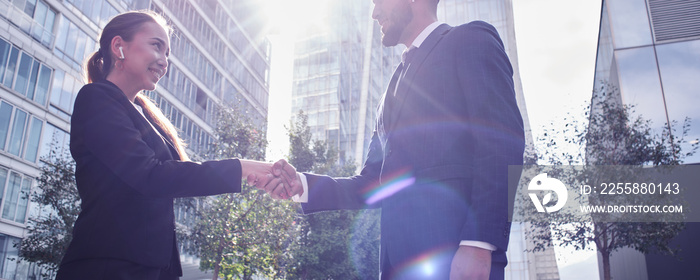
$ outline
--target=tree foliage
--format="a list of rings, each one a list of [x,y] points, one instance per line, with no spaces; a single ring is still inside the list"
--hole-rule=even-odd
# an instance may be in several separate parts
[[[680,133],[676,131],[678,123],[665,124],[661,132],[652,129],[652,123],[635,112],[634,106],[621,104],[612,97],[620,95],[614,87],[607,85],[594,93],[591,104],[585,108],[584,118],[566,115],[564,129],[551,125],[538,139],[545,149],[538,152],[534,158],[536,162],[552,165],[579,165],[591,169],[597,166],[608,166],[677,165],[682,163],[684,157],[693,155],[697,148],[697,140],[688,151],[682,151],[681,146],[689,131],[689,119],[684,120]],[[587,221],[581,221],[580,216],[558,213],[547,213],[547,218],[531,216],[525,220],[533,226],[527,232],[532,238],[536,250],[543,250],[554,243],[573,247],[578,250],[585,250],[588,244],[595,244],[595,248],[602,256],[605,280],[610,279],[610,254],[621,248],[629,247],[644,253],[655,251],[674,255],[679,248],[671,248],[668,243],[686,226],[682,223],[672,222],[601,222],[594,218]],[[585,197],[580,196],[576,199],[602,199],[595,193]]]
[[[289,262],[298,230],[298,224],[294,221],[296,210],[293,203],[288,201],[275,201],[269,195],[250,186],[244,185],[241,193],[220,195],[215,197],[192,199],[181,199],[179,205],[189,205],[197,218],[186,237],[193,240],[201,260],[200,269],[213,270],[214,279],[220,276],[226,279],[250,279],[257,275],[276,279],[285,278],[285,268]],[[230,107],[222,107],[219,111],[215,139],[212,144],[210,152],[204,156],[210,159],[239,158],[263,160],[265,148],[267,144],[265,134],[250,120]]]
[[[36,263],[51,274],[56,272],[72,238],[73,226],[80,211],[80,201],[74,176],[75,162],[66,155],[60,153],[53,147],[47,157],[42,158],[37,186],[33,189],[30,200],[37,204],[40,211],[39,215],[30,217],[27,228],[27,237],[22,240],[19,247],[19,255],[22,260]]]
[[[367,279],[376,278],[378,274],[379,242],[379,210],[341,210],[324,212],[303,216],[298,219],[301,229],[298,249],[294,253],[295,266],[290,272],[290,278],[299,279]],[[307,116],[303,112],[299,112],[296,119],[296,123],[292,123],[289,129],[290,145],[290,163],[301,172],[310,172],[337,177],[352,176],[355,171],[355,166],[350,159],[342,164],[337,151],[322,140],[311,140],[312,136],[308,124]]]

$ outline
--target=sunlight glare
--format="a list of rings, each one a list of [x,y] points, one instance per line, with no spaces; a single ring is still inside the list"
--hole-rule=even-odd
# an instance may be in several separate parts
[[[321,26],[323,18],[328,16],[328,1],[298,0],[291,1],[287,0],[265,0],[265,12],[273,29],[284,35],[294,36],[297,32],[310,25]]]

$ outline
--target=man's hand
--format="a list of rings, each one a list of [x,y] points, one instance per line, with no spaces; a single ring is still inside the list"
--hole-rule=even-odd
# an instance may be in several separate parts
[[[284,185],[287,196],[286,198],[290,198],[296,195],[300,195],[304,192],[302,184],[298,174],[297,173],[295,168],[283,159],[281,159],[273,164],[272,168],[272,172],[274,176],[280,177],[284,180]]]
[[[491,251],[489,250],[471,246],[460,246],[453,259],[450,272],[450,280],[483,279],[489,279],[491,267]]]

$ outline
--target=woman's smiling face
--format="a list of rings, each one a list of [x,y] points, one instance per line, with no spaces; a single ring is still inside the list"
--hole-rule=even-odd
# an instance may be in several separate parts
[[[145,22],[142,26],[140,31],[135,34],[133,39],[129,42],[125,42],[123,48],[124,58],[122,62],[124,72],[135,87],[144,90],[154,90],[158,81],[164,76],[167,70],[169,51],[170,53],[169,37],[164,28],[160,25],[154,22]]]

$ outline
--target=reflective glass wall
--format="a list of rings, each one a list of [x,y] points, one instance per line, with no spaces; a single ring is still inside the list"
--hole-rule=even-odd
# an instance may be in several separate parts
[[[689,133],[680,147],[688,152],[690,144],[700,138],[700,111],[694,101],[699,96],[700,78],[700,1],[617,0],[607,0],[603,3],[594,89],[598,90],[605,88],[609,91],[617,91],[616,98],[624,104],[636,106],[636,115],[652,121],[652,127],[656,133],[660,133],[670,122],[679,134],[682,130],[684,119],[689,118]],[[700,163],[700,153],[684,159],[685,163]]]
[[[634,116],[649,120],[654,133],[658,135],[672,126],[677,136],[683,131],[682,124],[688,118],[688,134],[680,146],[686,153],[700,137],[700,113],[696,101],[700,93],[700,21],[700,1],[630,0],[603,0],[595,71],[594,90],[598,95],[593,101],[601,101],[600,93],[605,92],[610,99],[604,101],[634,106],[635,110]],[[682,274],[692,270],[699,257],[691,250],[681,251],[682,257],[676,258],[657,258],[650,262],[650,256],[642,254],[630,248],[625,248],[611,254],[611,263],[616,263],[611,270],[613,279],[655,279],[659,277],[671,279],[670,271]],[[688,164],[700,163],[700,153],[681,159]],[[694,246],[697,241],[685,241],[690,243],[682,244],[680,239],[672,242],[682,247]],[[686,230],[681,234],[697,236],[697,228],[692,231]]]

